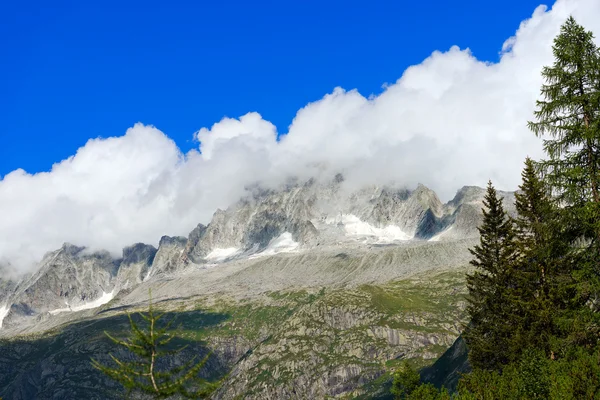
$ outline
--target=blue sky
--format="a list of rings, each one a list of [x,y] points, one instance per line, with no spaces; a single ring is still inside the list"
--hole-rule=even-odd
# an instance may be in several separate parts
[[[4,1],[0,6],[0,176],[20,167],[31,173],[50,170],[52,164],[70,156],[90,138],[121,135],[137,121],[154,125],[171,137],[184,152],[198,145],[193,139],[193,133],[203,127],[209,127],[224,116],[238,117],[249,111],[257,111],[284,133],[298,110],[309,102],[317,100],[337,86],[349,89],[356,88],[364,95],[381,92],[382,83],[397,81],[407,66],[419,63],[435,50],[447,50],[453,45],[470,48],[479,60],[497,61],[501,44],[516,31],[521,21],[529,17],[541,0],[506,0],[502,2],[468,1],[453,2],[445,1],[412,2],[402,1],[233,1],[195,2],[113,1],[106,0],[67,2]]]

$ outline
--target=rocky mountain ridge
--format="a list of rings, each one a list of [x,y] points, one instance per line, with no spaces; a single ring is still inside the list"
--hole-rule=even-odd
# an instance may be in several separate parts
[[[12,327],[33,323],[47,313],[55,314],[97,307],[113,299],[119,292],[128,293],[144,281],[175,275],[190,268],[209,268],[219,264],[288,252],[299,252],[328,247],[350,248],[377,245],[419,246],[426,241],[450,241],[477,238],[484,189],[476,187],[463,187],[451,201],[443,205],[434,192],[421,184],[413,191],[402,188],[372,186],[352,191],[345,187],[342,175],[338,175],[333,181],[325,184],[312,180],[302,183],[288,184],[280,190],[254,188],[250,195],[225,210],[217,210],[208,226],[200,224],[186,237],[161,237],[158,248],[140,243],[125,248],[121,258],[114,258],[104,251],[90,253],[84,248],[66,243],[61,249],[46,254],[35,273],[18,282],[6,281],[0,294],[2,326],[4,331]],[[513,193],[502,193],[507,209],[512,210]]]

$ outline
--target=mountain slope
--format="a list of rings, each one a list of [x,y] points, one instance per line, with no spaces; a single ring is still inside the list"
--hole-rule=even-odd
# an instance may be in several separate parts
[[[35,274],[0,286],[0,311],[6,310],[0,332],[0,349],[7,347],[17,354],[22,351],[32,363],[36,354],[45,359],[54,359],[54,352],[28,352],[20,347],[35,346],[83,330],[95,341],[102,338],[100,321],[119,317],[125,311],[144,308],[150,289],[159,309],[222,315],[222,319],[209,327],[184,328],[186,340],[202,341],[215,351],[220,371],[232,369],[225,386],[215,397],[280,398],[339,396],[369,393],[368,379],[383,379],[401,358],[413,358],[422,364],[439,356],[458,337],[463,319],[464,271],[472,255],[467,250],[477,242],[484,189],[466,186],[444,205],[432,191],[421,184],[413,191],[402,188],[369,186],[355,191],[345,186],[341,175],[331,182],[293,182],[278,189],[251,188],[248,196],[225,210],[218,210],[208,225],[198,224],[187,237],[161,237],[158,248],[140,243],[125,248],[119,258],[102,251],[93,252],[68,244],[44,257]],[[48,398],[70,398],[51,396],[56,384],[41,380],[42,375],[65,380],[60,365],[43,370],[21,371],[23,379],[2,394],[10,398],[32,398],[22,393],[47,393]],[[508,212],[513,212],[513,193],[502,193]],[[84,354],[93,354],[102,347],[92,347]],[[0,359],[0,372],[10,367]],[[25,391],[26,382],[37,382]],[[90,379],[102,379],[88,371]]]

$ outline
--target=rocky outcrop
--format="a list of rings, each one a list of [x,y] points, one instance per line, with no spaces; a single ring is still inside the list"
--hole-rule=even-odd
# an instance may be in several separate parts
[[[185,251],[190,262],[203,264],[214,249],[228,249],[231,255],[223,257],[220,261],[261,252],[285,232],[302,247],[309,248],[319,245],[337,243],[357,239],[346,228],[348,221],[358,226],[358,236],[363,238],[371,235],[375,241],[389,241],[410,239],[426,240],[436,237],[451,240],[478,237],[477,229],[480,219],[484,189],[473,187],[463,187],[453,200],[444,205],[433,191],[421,184],[413,191],[404,188],[371,186],[357,190],[348,190],[341,176],[328,183],[318,183],[313,180],[302,183],[289,183],[278,190],[253,188],[251,194],[226,210],[217,210],[208,226],[200,225],[190,234]],[[500,192],[506,199],[507,209],[512,209],[513,194]],[[395,235],[385,234],[384,238],[377,237],[378,232],[392,229]]]
[[[1,307],[9,302],[11,297],[13,296],[18,284],[18,280],[13,279],[8,273],[2,276],[2,269],[0,266],[0,307]]]
[[[120,263],[117,275],[117,291],[130,289],[140,284],[147,275],[154,261],[157,250],[154,246],[141,243],[134,244],[136,245],[126,247],[123,251],[123,257]]]
[[[152,277],[171,274],[177,270],[178,266],[186,264],[185,251],[189,240],[184,237],[175,237],[163,236],[160,240],[158,249],[153,260],[152,264],[143,279],[148,279]],[[191,238],[189,241],[194,241]]]
[[[85,248],[66,243],[58,250],[45,255],[37,272],[19,282],[7,299],[8,312],[3,320],[2,326],[3,330],[15,327],[24,328],[28,325],[37,323],[48,318],[42,316],[47,313],[53,314],[78,311],[97,307],[109,301],[120,292],[126,292],[139,285],[147,274],[155,258],[156,250],[153,246],[140,243],[128,247],[123,250],[122,258],[113,258],[107,251],[89,252]]]
[[[399,227],[403,231],[413,237],[420,238],[428,238],[435,234],[439,227],[438,220],[442,217],[443,209],[443,205],[434,192],[423,185],[419,185],[413,192],[406,190],[393,190],[389,188],[383,188],[374,203],[372,211],[368,214],[362,216],[368,222],[373,222],[378,226],[384,226],[392,224]]]
[[[239,202],[225,211],[217,210],[208,226],[200,234],[197,241],[189,250],[190,259],[197,263],[201,262],[212,250],[230,248],[238,249],[243,254],[254,252],[259,252],[267,247],[269,243],[286,232],[291,233],[293,240],[306,244],[310,243],[319,234],[310,220],[315,214],[314,205],[316,192],[309,185],[284,189],[278,192],[270,191],[255,191],[253,197],[243,199]]]
[[[484,207],[483,201],[486,191],[485,189],[473,186],[465,186],[459,190],[453,199],[444,205],[444,214],[445,216],[439,236],[440,240],[451,240],[459,238],[475,238],[479,237],[478,227],[482,224],[482,210]],[[516,213],[514,192],[508,192],[498,191],[498,195],[502,198],[504,208],[509,214],[514,216]]]
[[[430,383],[439,388],[444,387],[451,391],[454,391],[462,374],[466,374],[472,370],[468,360],[468,350],[465,341],[460,335],[449,349],[445,351],[443,355],[432,365],[425,368],[420,372],[423,382]]]
[[[61,249],[47,254],[42,261],[39,270],[33,275],[20,283],[11,299],[11,307],[3,322],[3,328],[16,324],[24,318],[30,317],[51,311],[79,305],[96,299],[113,290],[115,278],[118,271],[119,261],[112,258],[108,252],[97,252],[89,254],[85,252],[85,248],[65,243]]]

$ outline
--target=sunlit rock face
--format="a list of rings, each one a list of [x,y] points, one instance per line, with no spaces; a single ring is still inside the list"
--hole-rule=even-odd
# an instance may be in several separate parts
[[[56,310],[72,307],[77,308],[94,301],[113,290],[119,268],[120,260],[116,260],[107,252],[103,251],[91,253],[86,252],[85,248],[66,243],[58,250],[46,254],[36,273],[23,279],[8,296],[8,302],[9,310],[3,321],[3,328],[22,323],[26,319]]]

